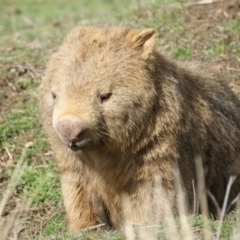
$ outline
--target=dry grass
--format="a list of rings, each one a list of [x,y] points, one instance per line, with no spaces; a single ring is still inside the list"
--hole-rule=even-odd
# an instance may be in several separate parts
[[[172,211],[171,204],[166,200],[167,198],[162,190],[161,180],[159,176],[156,176],[156,188],[155,193],[159,198],[159,202],[164,202],[165,206],[165,219],[159,221],[159,225],[151,226],[136,226],[131,220],[131,206],[129,197],[126,193],[122,195],[122,205],[124,212],[125,223],[123,230],[126,239],[131,240],[140,239],[138,240],[151,239],[153,240],[165,238],[171,240],[179,239],[190,240],[196,239],[195,229],[191,225],[186,202],[184,187],[182,184],[181,174],[177,166],[175,169],[175,186],[178,196],[178,212],[180,225],[177,225],[176,221],[176,217]],[[11,178],[0,202],[0,214],[1,218],[0,227],[1,231],[0,240],[11,239],[19,239],[19,234],[23,228],[25,214],[31,206],[32,202],[38,191],[41,191],[41,186],[33,192],[30,198],[18,202],[18,203],[5,218],[3,215],[8,200],[12,197],[17,184],[20,180],[26,168],[24,164],[24,158],[30,145],[26,145],[22,152],[21,156],[15,168]],[[205,190],[204,179],[204,170],[202,164],[201,156],[196,156],[195,160],[198,171],[197,186],[196,203],[198,203],[203,214],[203,225],[201,237],[204,239],[221,239],[221,233],[227,206],[228,198],[231,187],[236,178],[235,175],[231,177],[227,186],[226,193],[218,222],[217,231],[212,231],[210,223],[211,222],[210,217],[207,211],[208,209],[206,198],[207,195]],[[95,231],[102,228],[104,224],[100,224],[83,230],[76,237],[82,236],[82,233],[87,232]],[[240,233],[239,229],[235,228],[232,231],[232,240],[238,239]],[[161,226],[162,223],[164,227]]]

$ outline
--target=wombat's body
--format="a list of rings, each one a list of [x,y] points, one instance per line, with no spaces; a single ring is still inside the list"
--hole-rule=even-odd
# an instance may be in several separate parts
[[[124,221],[122,196],[128,196],[131,209],[131,222],[138,224],[157,224],[166,214],[166,204],[170,204],[174,212],[177,212],[177,191],[174,183],[176,166],[179,167],[187,196],[186,201],[192,204],[194,196],[194,185],[197,190],[197,179],[194,159],[198,156],[202,158],[206,187],[214,196],[219,205],[222,205],[229,176],[240,174],[240,103],[229,88],[222,82],[208,66],[189,62],[175,62],[154,49],[156,38],[155,30],[132,30],[121,28],[78,27],[72,31],[58,51],[52,56],[40,87],[39,99],[43,124],[56,155],[61,175],[61,182],[69,230],[76,230],[104,222],[120,229]],[[239,177],[231,188],[230,201],[240,192]],[[209,209],[214,215],[217,210],[210,199]]]

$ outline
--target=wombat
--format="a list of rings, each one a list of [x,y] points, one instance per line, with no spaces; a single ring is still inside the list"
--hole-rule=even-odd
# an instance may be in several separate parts
[[[61,184],[68,227],[70,231],[86,228],[97,224],[104,223],[115,228],[122,228],[126,220],[122,202],[122,196],[128,196],[131,213],[131,222],[135,224],[157,224],[167,215],[166,204],[170,206],[174,214],[178,212],[178,190],[176,186],[175,170],[179,168],[180,180],[185,196],[186,205],[190,207],[194,201],[194,193],[197,188],[197,174],[200,169],[196,169],[194,160],[198,155],[202,159],[205,187],[221,208],[230,176],[240,174],[240,102],[227,85],[208,64],[174,60],[155,49],[157,34],[154,29],[130,29],[122,27],[106,27],[80,26],[71,31],[57,52],[51,57],[39,89],[40,110],[44,127],[52,147],[55,151],[61,177]],[[229,203],[236,197],[240,190],[239,175],[230,189]],[[209,197],[208,201],[210,214],[216,215],[216,207],[213,203],[213,199]]]

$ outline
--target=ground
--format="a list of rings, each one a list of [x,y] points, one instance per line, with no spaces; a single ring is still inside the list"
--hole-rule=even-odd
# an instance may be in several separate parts
[[[55,1],[45,0],[1,0],[0,5],[0,166],[0,239],[4,239],[8,235],[10,239],[75,239],[76,236],[66,235],[63,208],[59,184],[58,172],[54,160],[52,152],[41,129],[37,103],[37,87],[40,82],[47,61],[50,54],[55,51],[68,31],[74,26],[84,24],[95,24],[122,25],[137,28],[152,27],[159,32],[158,49],[164,51],[179,59],[192,59],[214,63],[237,95],[240,96],[240,0],[212,1],[199,1],[189,0],[183,1],[171,0],[141,1],[99,0],[97,4],[92,1],[69,1],[59,0]],[[222,230],[221,239],[240,239],[233,235],[235,229],[240,220],[239,212],[233,212],[224,219]],[[77,239],[124,239],[124,233],[99,230],[92,232],[84,232],[78,235]],[[194,236],[200,238],[204,238],[205,221],[200,215],[189,219]],[[218,221],[211,220],[209,224],[212,236],[218,230]],[[164,232],[164,227],[159,227],[159,232]],[[166,236],[160,239],[167,239]],[[180,229],[177,222],[176,226]]]

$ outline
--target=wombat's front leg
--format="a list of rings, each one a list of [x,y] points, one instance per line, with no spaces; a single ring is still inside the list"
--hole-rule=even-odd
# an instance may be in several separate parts
[[[170,216],[173,214],[172,209],[174,201],[173,186],[173,181],[166,182],[164,179],[162,180],[158,177],[151,179],[147,177],[147,181],[142,180],[141,184],[135,185],[135,191],[129,195],[129,206],[124,207],[130,209],[131,215],[127,214],[131,219],[125,219],[126,220],[131,222],[137,226],[142,225],[150,225],[159,224],[160,220],[166,216]],[[126,214],[126,210],[122,210],[125,212],[125,218],[126,218]],[[164,188],[162,187],[163,185],[168,187]]]
[[[97,212],[97,204],[96,197],[90,188],[89,184],[81,173],[77,172],[66,171],[61,174],[61,181],[62,191],[67,220],[67,226],[69,231],[74,231],[78,230],[99,224],[101,222]]]

